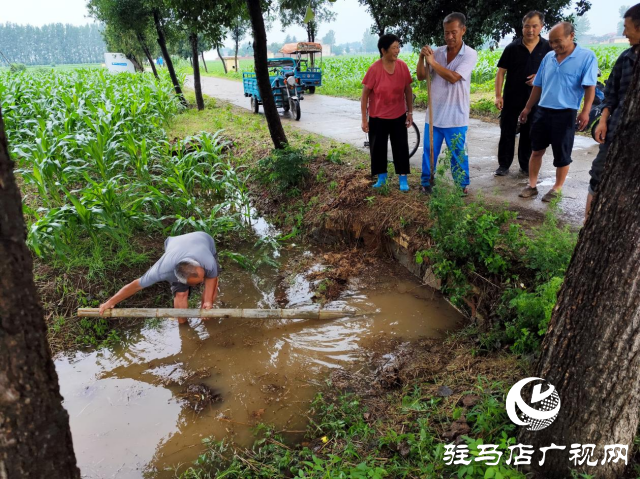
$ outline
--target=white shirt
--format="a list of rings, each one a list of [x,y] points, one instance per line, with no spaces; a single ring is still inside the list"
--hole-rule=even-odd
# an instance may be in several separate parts
[[[462,78],[455,83],[451,83],[439,75],[431,67],[432,79],[431,89],[433,112],[433,123],[435,127],[448,128],[468,126],[469,121],[471,76],[477,62],[477,52],[463,43],[461,50],[451,62],[447,64],[447,46],[438,47],[434,53],[434,59],[440,65],[459,74]],[[427,109],[425,124],[429,122],[429,114]]]

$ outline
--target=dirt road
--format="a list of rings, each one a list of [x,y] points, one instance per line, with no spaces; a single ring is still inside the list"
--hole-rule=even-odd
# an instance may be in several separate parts
[[[555,173],[550,152],[545,156],[539,180],[539,197],[532,199],[520,199],[517,194],[526,184],[526,179],[518,176],[518,162],[515,158],[509,177],[493,177],[497,165],[497,153],[500,131],[497,124],[471,119],[467,139],[470,161],[471,189],[472,195],[482,194],[490,202],[507,202],[512,208],[534,217],[546,212],[548,205],[541,201],[541,197],[555,182]],[[356,101],[317,94],[305,96],[301,103],[302,118],[297,122],[287,113],[281,112],[282,120],[304,130],[329,137],[362,148],[366,137],[360,127],[360,104]],[[582,223],[591,163],[597,152],[597,143],[590,138],[576,135],[573,153],[573,161],[564,189],[561,203],[562,219],[577,227]],[[243,96],[243,87],[241,82],[211,77],[202,77],[203,92],[207,95],[227,101],[250,110],[250,100]],[[411,158],[411,164],[420,170],[422,158],[422,148]],[[425,111],[416,111],[415,118],[417,125],[424,125]],[[192,77],[188,77],[187,86],[192,86]],[[413,179],[410,184],[418,184]]]

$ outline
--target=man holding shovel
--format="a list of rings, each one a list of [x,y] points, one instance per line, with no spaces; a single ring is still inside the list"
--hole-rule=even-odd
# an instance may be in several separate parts
[[[429,46],[425,46],[421,49],[417,67],[417,79],[430,81],[429,105],[425,127],[421,183],[423,193],[430,194],[433,183],[432,179],[443,140],[452,153],[451,164],[452,174],[456,183],[461,187],[464,194],[468,193],[469,177],[468,157],[465,150],[470,108],[470,93],[471,75],[477,61],[477,52],[463,43],[463,37],[466,32],[466,18],[461,12],[448,14],[443,21],[445,41],[446,45],[433,49]]]
[[[164,246],[165,252],[159,260],[140,278],[133,281],[125,286],[106,302],[100,305],[101,316],[105,310],[114,308],[118,303],[128,298],[137,292],[160,281],[166,281],[170,283],[172,293],[174,297],[174,308],[188,309],[188,300],[192,286],[204,283],[201,305],[201,309],[211,309],[217,295],[219,266],[215,242],[209,234],[202,232],[195,232],[166,239]],[[187,318],[178,318],[180,324],[187,322]]]

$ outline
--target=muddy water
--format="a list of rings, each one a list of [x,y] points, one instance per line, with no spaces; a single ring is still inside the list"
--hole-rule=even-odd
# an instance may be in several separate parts
[[[291,441],[300,439],[305,428],[308,405],[332,368],[361,368],[365,364],[364,349],[374,347],[380,337],[396,337],[408,340],[426,336],[436,337],[454,327],[459,318],[457,313],[434,293],[418,283],[398,266],[390,264],[381,269],[384,273],[353,279],[339,300],[329,304],[328,308],[355,307],[365,312],[361,316],[328,321],[308,320],[191,320],[187,326],[172,320],[149,322],[130,332],[119,347],[57,358],[56,364],[65,406],[69,413],[76,455],[84,477],[99,478],[174,477],[177,464],[190,464],[202,450],[202,438],[228,438],[244,446],[252,443],[251,426],[259,422],[271,423]],[[225,307],[278,307],[275,301],[277,286],[282,280],[273,269],[252,274],[230,265],[222,273],[220,300]],[[288,307],[312,307],[311,286],[302,272],[285,278]],[[220,393],[222,400],[196,413],[182,396],[189,384],[203,384]],[[309,256],[310,252],[292,251],[283,255]],[[322,268],[313,264],[306,269]]]

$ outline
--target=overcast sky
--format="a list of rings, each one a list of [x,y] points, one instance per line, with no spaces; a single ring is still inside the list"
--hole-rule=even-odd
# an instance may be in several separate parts
[[[92,21],[87,17],[86,0],[0,0],[0,23],[8,22],[40,26],[49,23],[68,23],[79,25]],[[357,0],[337,0],[333,7],[337,15],[336,21],[320,26],[319,39],[330,29],[335,30],[337,43],[341,43],[361,40],[364,30],[372,25],[372,20],[365,8],[360,5]],[[587,15],[590,21],[592,34],[601,35],[615,31],[618,20],[618,11],[620,6],[632,4],[632,0],[592,0],[592,7]],[[297,27],[292,27],[283,33],[279,24],[275,24],[268,33],[268,41],[282,41],[287,33],[294,35],[300,40],[305,39],[306,35],[304,29]]]

